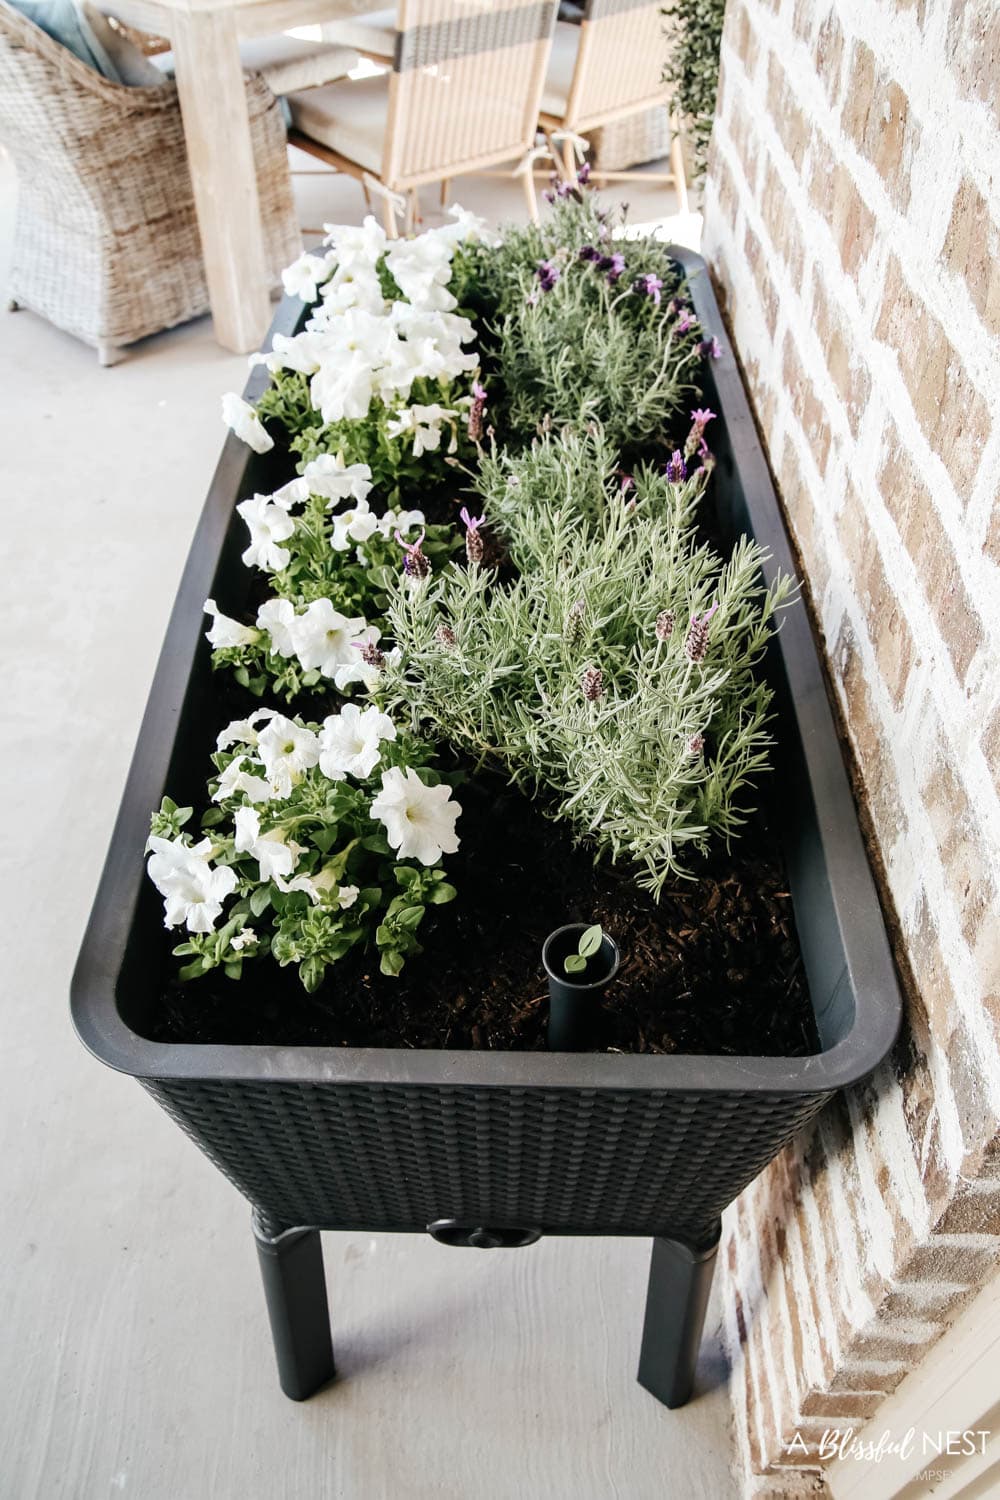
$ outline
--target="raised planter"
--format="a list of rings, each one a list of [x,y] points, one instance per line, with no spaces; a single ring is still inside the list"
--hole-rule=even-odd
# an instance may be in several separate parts
[[[283,1389],[301,1400],[333,1373],[318,1229],[424,1231],[449,1244],[521,1246],[544,1234],[649,1235],[655,1240],[639,1379],[670,1406],[688,1399],[722,1211],[836,1090],[863,1077],[886,1055],[898,1031],[902,1002],[805,608],[789,610],[766,667],[776,688],[775,821],[782,843],[821,1052],[797,1058],[165,1044],[146,1038],[169,953],[157,894],[145,876],[142,857],[150,811],[165,793],[195,801],[219,719],[201,608],[207,595],[234,602],[248,585],[234,503],[287,477],[274,453],[260,459],[230,436],[215,475],[175,604],[107,859],[73,981],[73,1017],[82,1040],[103,1062],[136,1077],[252,1203]],[[723,355],[705,372],[705,400],[717,411],[715,501],[725,541],[746,531],[770,550],[767,573],[794,568],[780,512],[703,260],[678,249],[702,327],[722,343]],[[292,332],[302,306],[286,301],[271,331]],[[255,399],[267,376],[257,371],[246,394]]]

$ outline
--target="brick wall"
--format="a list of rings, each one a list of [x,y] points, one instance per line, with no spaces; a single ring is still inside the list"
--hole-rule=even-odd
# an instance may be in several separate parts
[[[861,1425],[926,1350],[1000,1256],[1000,869],[1000,502],[1000,8],[989,0],[730,0],[723,43],[721,91],[705,205],[705,238],[806,575],[836,694],[855,756],[862,800],[909,999],[908,1031],[889,1067],[841,1100],[745,1194],[730,1217],[722,1260],[727,1330],[737,1367],[734,1391],[742,1456],[760,1494],[800,1493],[809,1465],[793,1435],[814,1446],[825,1428]]]

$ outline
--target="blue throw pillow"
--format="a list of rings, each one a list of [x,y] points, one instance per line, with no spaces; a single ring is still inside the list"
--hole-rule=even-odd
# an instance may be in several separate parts
[[[114,82],[121,82],[115,66],[84,17],[77,8],[73,0],[9,0],[13,8],[35,24],[55,41],[63,45],[79,60]]]

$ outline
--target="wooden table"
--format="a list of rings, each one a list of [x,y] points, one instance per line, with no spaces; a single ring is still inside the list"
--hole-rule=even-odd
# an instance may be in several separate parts
[[[270,319],[269,288],[247,103],[238,46],[242,38],[276,34],[288,28],[345,17],[367,8],[350,0],[100,0],[101,7],[131,26],[170,38],[174,53],[176,77],[216,338],[221,345],[238,353],[258,349]]]

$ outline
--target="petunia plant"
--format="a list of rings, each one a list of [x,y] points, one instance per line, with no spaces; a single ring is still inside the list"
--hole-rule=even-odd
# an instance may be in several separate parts
[[[308,689],[349,692],[356,683],[371,691],[377,686],[384,653],[382,639],[389,587],[417,543],[430,569],[441,565],[461,544],[456,528],[447,524],[428,524],[422,511],[370,507],[371,477],[367,464],[348,464],[340,454],[323,454],[306,465],[304,473],[270,495],[255,495],[236,506],[249,532],[249,544],[241,556],[245,564],[268,575],[275,593],[258,605],[252,626],[222,614],[212,599],[204,607],[214,617],[207,636],[214,648],[213,664],[232,668],[238,682],[259,696],[269,687],[290,700]]]
[[[318,724],[263,709],[229,725],[218,735],[208,808],[197,841],[184,830],[193,813],[167,798],[152,819],[147,872],[163,896],[166,927],[186,929],[186,937],[173,951],[187,960],[179,977],[191,980],[219,967],[231,978],[240,978],[245,960],[269,954],[282,966],[294,964],[305,990],[315,992],[329,967],[359,946],[378,953],[383,974],[398,975],[408,956],[421,951],[417,933],[428,906],[448,902],[457,894],[445,877],[441,857],[457,851],[460,807],[435,766],[430,746],[397,725],[375,705],[348,704]]]
[[[302,467],[325,455],[343,455],[348,465],[366,464],[374,486],[395,504],[408,488],[448,474],[446,459],[471,451],[470,424],[479,356],[465,347],[475,342],[475,331],[450,288],[457,246],[485,239],[484,222],[456,206],[451,223],[413,238],[390,241],[371,215],[359,226],[330,226],[323,254],[305,253],[284,273],[285,290],[302,298],[310,310],[300,333],[276,336],[270,352],[252,358],[268,367],[272,383],[253,410],[232,394],[224,398],[224,417],[259,452],[274,443],[266,423],[283,429]]]

